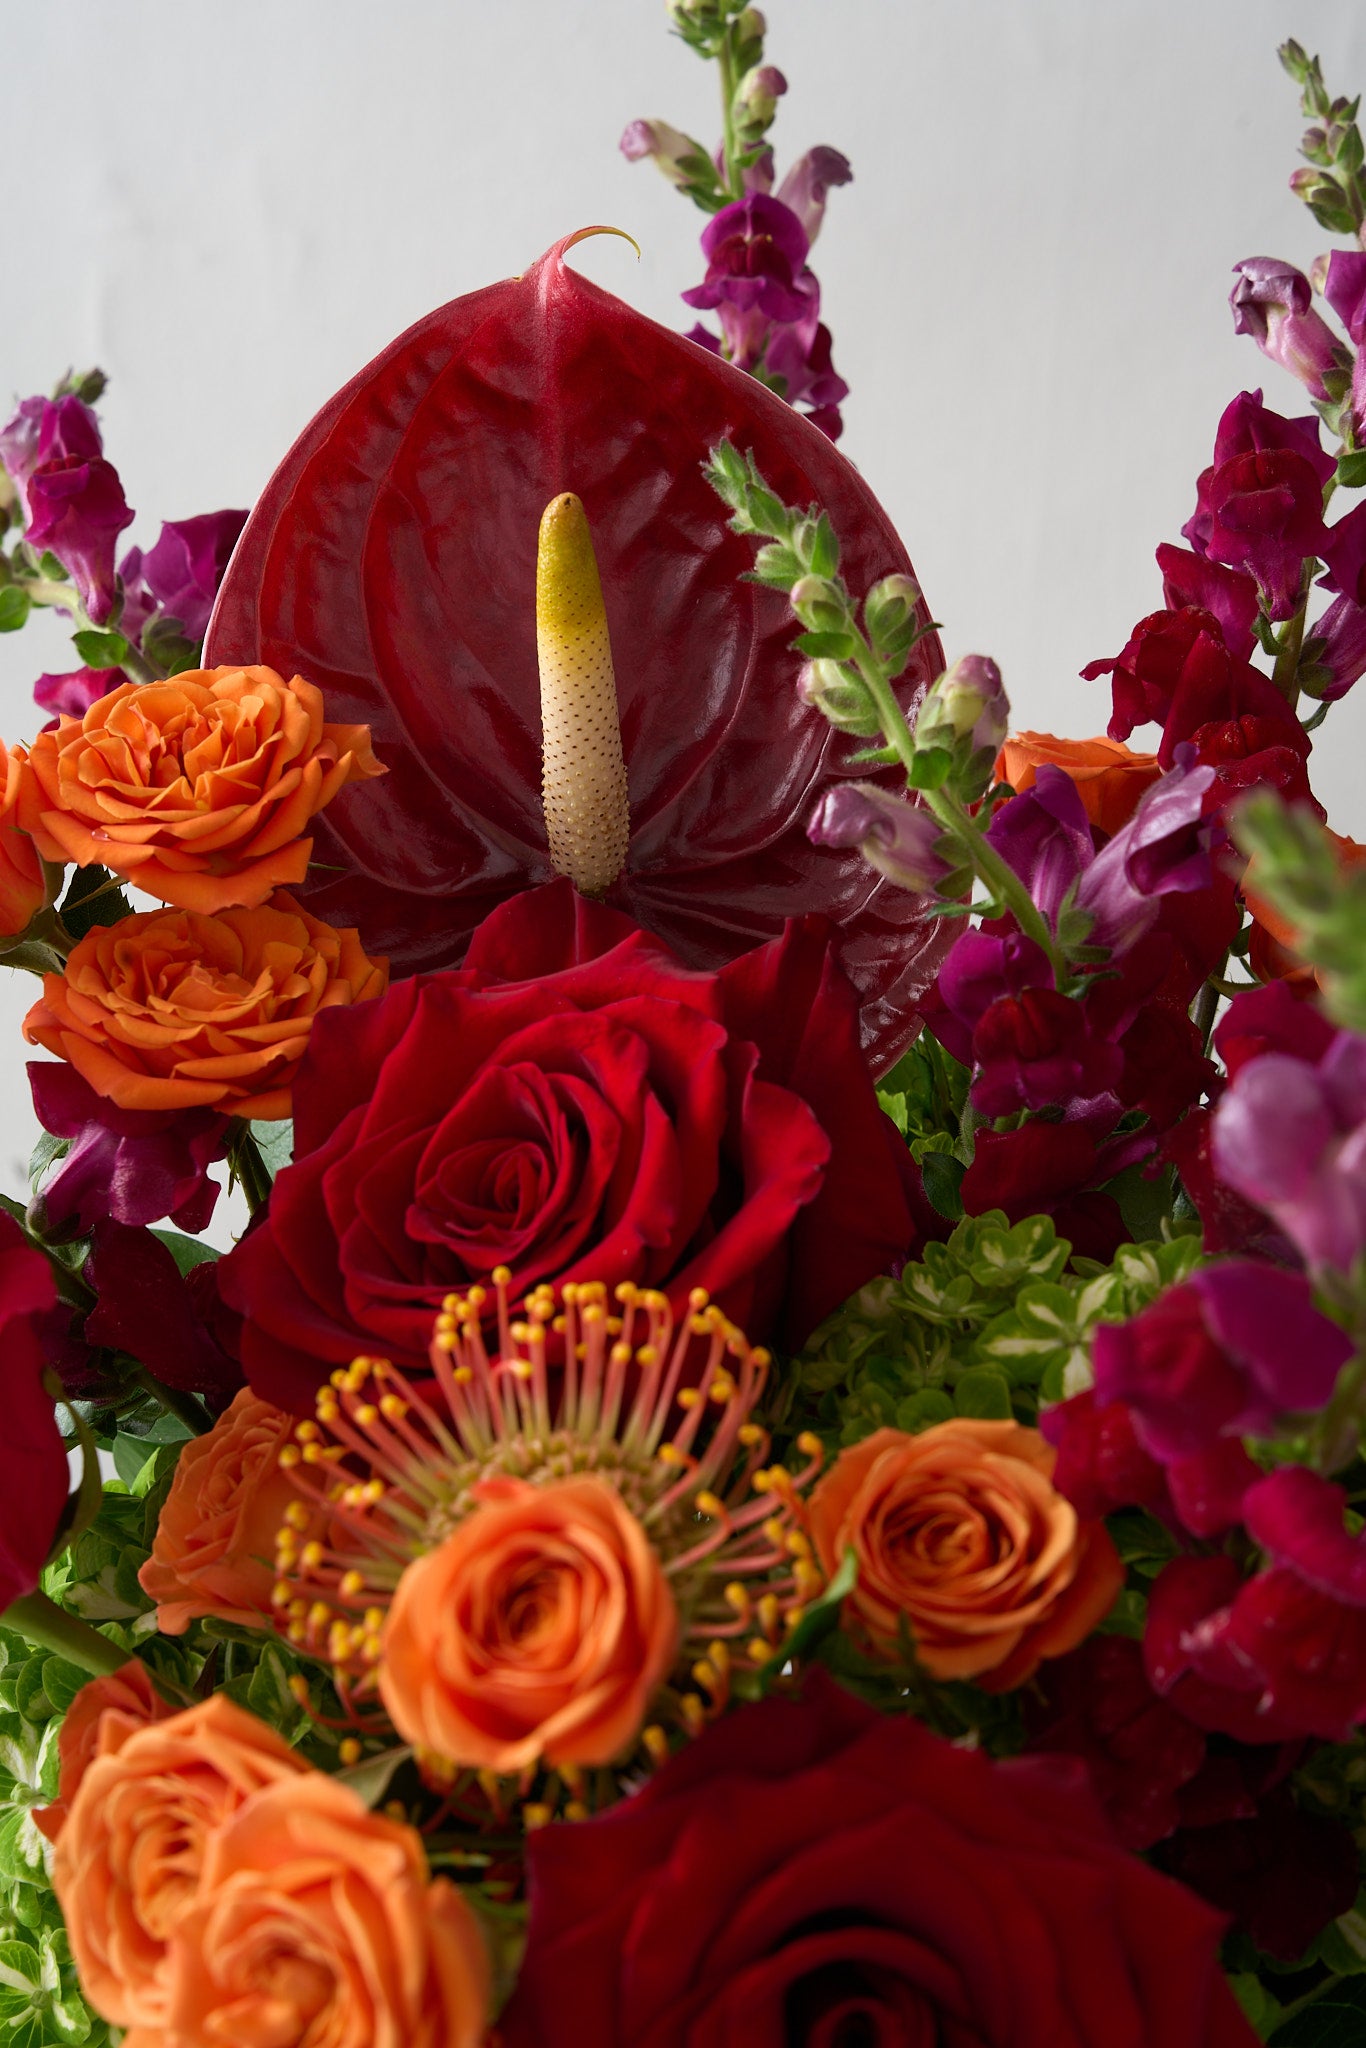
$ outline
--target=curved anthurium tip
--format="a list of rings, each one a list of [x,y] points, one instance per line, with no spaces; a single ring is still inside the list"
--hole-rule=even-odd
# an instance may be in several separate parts
[[[861,994],[865,1045],[879,1067],[904,1048],[949,934],[851,849],[815,848],[805,834],[816,799],[834,777],[869,777],[850,757],[856,746],[800,698],[793,622],[782,597],[745,579],[753,549],[730,531],[702,467],[723,438],[748,452],[785,502],[824,505],[842,542],[843,568],[854,591],[911,566],[888,519],[857,473],[824,436],[757,381],[634,311],[561,260],[593,227],[558,241],[528,273],[452,300],[400,336],[322,409],[273,476],[240,541],[209,628],[207,662],[261,661],[319,684],[334,722],[369,722],[387,776],[346,790],[318,821],[305,901],[333,923],[358,926],[368,950],[389,954],[395,974],[458,964],[474,927],[500,900],[553,876],[542,804],[542,721],[536,638],[536,546],[543,509],[566,491],[582,500],[600,573],[629,786],[630,835],[625,864],[604,899],[665,939],[687,962],[710,968],[778,934],[787,916],[823,912],[838,926],[840,959]],[[911,709],[941,662],[933,634],[919,644],[898,692]]]
[[[543,262],[551,257],[562,259],[571,248],[593,236],[606,235],[618,237],[627,241],[636,253],[638,260],[642,259],[641,247],[630,233],[612,225],[594,225],[581,228],[553,245]]]

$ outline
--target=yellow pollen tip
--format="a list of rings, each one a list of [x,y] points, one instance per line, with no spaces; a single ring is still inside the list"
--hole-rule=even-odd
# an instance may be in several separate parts
[[[277,1462],[280,1468],[287,1470],[297,1467],[302,1461],[302,1453],[298,1446],[291,1444],[287,1444],[279,1450]]]
[[[699,1389],[693,1388],[685,1388],[678,1391],[676,1398],[678,1405],[686,1410],[697,1407],[701,1403],[702,1395]]]
[[[353,1737],[347,1737],[340,1742],[338,1753],[340,1762],[345,1766],[353,1766],[359,1762],[363,1753],[360,1741]]]
[[[657,1724],[651,1724],[642,1729],[641,1740],[652,1762],[657,1767],[667,1761],[669,1750],[668,1740],[663,1728]]]
[[[493,1269],[491,1276],[492,1281],[495,1287],[505,1287],[510,1284],[512,1277],[510,1268],[505,1265],[499,1265]]]
[[[381,1399],[379,1405],[381,1413],[388,1421],[402,1420],[408,1413],[408,1405],[398,1394],[386,1393]]]
[[[288,1688],[296,1703],[302,1707],[307,1708],[310,1702],[310,1692],[308,1682],[301,1674],[293,1674],[288,1681]]]
[[[321,1565],[324,1555],[324,1548],[321,1542],[314,1540],[304,1546],[300,1554],[300,1563],[305,1570],[315,1570]]]
[[[695,1505],[698,1511],[714,1519],[722,1519],[726,1514],[725,1503],[713,1492],[704,1490],[695,1495]]]
[[[737,1433],[737,1440],[744,1447],[751,1447],[762,1440],[764,1433],[762,1426],[754,1423],[746,1423],[741,1426]]]
[[[291,1531],[302,1531],[307,1528],[310,1520],[310,1514],[306,1504],[301,1501],[293,1501],[285,1508],[283,1520]]]
[[[564,1820],[572,1822],[581,1821],[588,1818],[588,1808],[582,1801],[572,1800],[566,1804],[564,1811]]]
[[[552,1818],[552,1808],[543,1802],[526,1802],[521,1809],[524,1828],[529,1832],[548,1825]]]
[[[796,1438],[796,1446],[806,1457],[822,1457],[824,1448],[821,1439],[812,1432],[803,1432]]]
[[[344,1574],[340,1582],[339,1591],[345,1598],[357,1598],[364,1590],[365,1582],[363,1575],[357,1570],[351,1569]]]

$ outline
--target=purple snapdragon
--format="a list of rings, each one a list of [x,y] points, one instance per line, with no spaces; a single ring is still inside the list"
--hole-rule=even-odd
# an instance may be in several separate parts
[[[1329,395],[1324,379],[1328,372],[1346,367],[1346,354],[1325,322],[1312,306],[1313,291],[1309,278],[1297,268],[1278,259],[1259,257],[1246,259],[1235,266],[1236,283],[1230,296],[1235,332],[1252,337],[1265,355],[1295,376],[1315,400],[1327,401]]]
[[[26,527],[25,538],[34,550],[52,552],[64,565],[88,617],[98,625],[108,619],[116,597],[115,552],[117,536],[135,517],[127,504],[117,472],[104,458],[99,428],[92,410],[74,395],[57,399],[27,398],[0,433],[0,459],[16,488]]]
[[[807,835],[813,844],[835,848],[858,846],[868,863],[900,887],[931,895],[951,872],[951,864],[940,851],[944,830],[929,811],[869,783],[841,783],[825,791],[808,826]]]
[[[1233,1190],[1271,1215],[1312,1269],[1348,1273],[1366,1246],[1366,1037],[1345,1031],[1336,1034],[1316,1063],[1272,1050],[1241,1065],[1215,1111],[1212,1137],[1213,1159],[1218,1174]]]

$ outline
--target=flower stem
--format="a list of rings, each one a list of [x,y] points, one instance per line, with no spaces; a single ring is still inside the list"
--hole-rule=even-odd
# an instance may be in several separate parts
[[[131,1377],[134,1384],[140,1386],[167,1412],[175,1416],[195,1435],[205,1435],[213,1426],[201,1404],[190,1394],[170,1386],[156,1378],[145,1368],[140,1367]]]
[[[736,83],[732,47],[732,30],[729,24],[725,28],[718,55],[723,107],[723,139],[722,150],[725,169],[725,186],[732,198],[738,200],[744,197],[743,175],[736,164],[735,132],[733,112]]]
[[[14,1601],[3,1613],[3,1624],[19,1633],[37,1647],[50,1650],[83,1669],[97,1675],[116,1672],[130,1661],[130,1655],[86,1622],[59,1607],[49,1596],[37,1590]]]

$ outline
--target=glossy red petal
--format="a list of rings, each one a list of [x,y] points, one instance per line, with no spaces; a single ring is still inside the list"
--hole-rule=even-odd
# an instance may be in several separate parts
[[[540,805],[540,721],[533,610],[537,522],[550,497],[571,488],[585,501],[603,577],[629,773],[632,831],[627,869],[608,899],[660,935],[691,965],[714,967],[779,931],[786,916],[822,910],[840,926],[840,959],[861,994],[864,1043],[884,1066],[913,1034],[913,1005],[932,979],[947,937],[913,899],[873,873],[854,850],[815,849],[804,834],[816,793],[831,775],[850,774],[853,745],[800,700],[786,601],[741,579],[754,548],[729,532],[699,465],[723,435],[753,452],[769,482],[790,502],[821,501],[838,531],[852,588],[911,566],[888,520],[857,473],[823,436],[757,382],[597,289],[566,265],[561,243],[523,276],[452,301],[403,334],[321,411],[269,483],[230,566],[208,634],[207,662],[263,661],[321,685],[331,721],[370,723],[387,777],[345,790],[317,823],[307,907],[335,923],[358,926],[368,949],[389,954],[398,973],[458,963],[474,926],[501,899],[551,877]],[[935,639],[923,641],[900,688],[909,704],[941,664]]]

